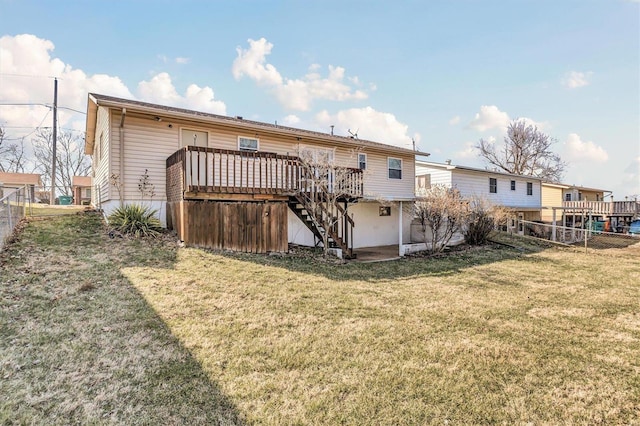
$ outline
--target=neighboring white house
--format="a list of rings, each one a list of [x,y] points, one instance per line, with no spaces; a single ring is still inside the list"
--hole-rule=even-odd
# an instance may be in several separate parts
[[[517,218],[521,220],[540,220],[541,204],[541,179],[530,176],[524,176],[458,165],[421,161],[416,161],[416,174],[418,182],[426,182],[427,186],[439,184],[458,189],[463,197],[477,197],[485,199],[495,205],[503,206],[512,210]]]
[[[85,152],[92,157],[92,174],[94,189],[91,193],[93,204],[109,213],[122,203],[144,203],[159,210],[159,218],[163,224],[175,225],[180,221],[179,234],[184,231],[180,226],[187,226],[184,217],[179,217],[191,201],[226,202],[272,203],[288,203],[287,224],[279,227],[279,233],[286,232],[288,242],[304,245],[315,245],[318,236],[296,214],[293,193],[282,188],[287,185],[298,185],[297,181],[291,183],[275,170],[280,167],[287,173],[297,166],[298,155],[303,151],[325,156],[338,165],[351,168],[358,177],[359,195],[344,204],[353,223],[349,237],[353,248],[398,244],[402,254],[402,244],[410,243],[410,217],[402,208],[414,200],[415,156],[428,154],[380,143],[266,123],[123,99],[89,93],[88,102]],[[143,195],[138,184],[146,172],[155,196]],[[273,171],[276,181],[251,183],[249,179],[266,179]],[[229,179],[229,173],[239,176],[236,183],[221,184],[223,178]],[[166,172],[171,165],[178,167],[176,177]]]

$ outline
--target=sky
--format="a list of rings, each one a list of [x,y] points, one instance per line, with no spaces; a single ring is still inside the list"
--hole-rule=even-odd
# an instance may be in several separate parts
[[[59,127],[83,134],[88,91],[92,92],[314,130],[348,136],[401,146],[431,153],[429,160],[482,168],[486,165],[474,147],[481,138],[501,144],[509,121],[523,118],[556,140],[552,149],[569,164],[562,182],[612,191],[615,200],[640,194],[640,0],[589,0],[383,1],[369,0],[245,1],[137,0],[128,2],[0,0],[0,123],[10,140],[33,136],[34,128],[52,126],[53,77],[59,78]]]

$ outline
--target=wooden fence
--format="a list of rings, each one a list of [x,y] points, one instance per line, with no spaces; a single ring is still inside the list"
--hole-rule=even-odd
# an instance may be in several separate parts
[[[169,216],[168,225],[176,230],[180,239],[184,241],[187,246],[255,253],[284,252],[288,251],[288,207],[286,202],[241,202],[195,201],[189,201],[168,202],[168,210]]]

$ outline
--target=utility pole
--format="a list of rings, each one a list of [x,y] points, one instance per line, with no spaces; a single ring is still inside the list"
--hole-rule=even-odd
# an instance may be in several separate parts
[[[50,206],[55,204],[55,193],[56,171],[56,161],[57,155],[56,151],[57,145],[57,99],[58,83],[57,78],[54,78],[54,89],[53,112],[53,118],[52,141],[52,156],[51,179]]]

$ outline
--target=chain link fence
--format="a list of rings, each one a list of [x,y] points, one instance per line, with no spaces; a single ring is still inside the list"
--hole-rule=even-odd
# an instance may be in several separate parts
[[[31,201],[29,196],[29,192],[26,186],[18,189],[4,189],[2,198],[0,198],[0,250],[4,247],[5,242],[12,233],[16,226],[25,216],[28,205]]]
[[[583,227],[569,227],[529,221],[521,221],[522,225],[521,229],[524,235],[546,240],[562,244],[596,250],[627,247],[634,244],[640,243],[640,234],[630,233],[628,226],[621,232],[607,232],[604,222],[590,221],[585,221]]]

